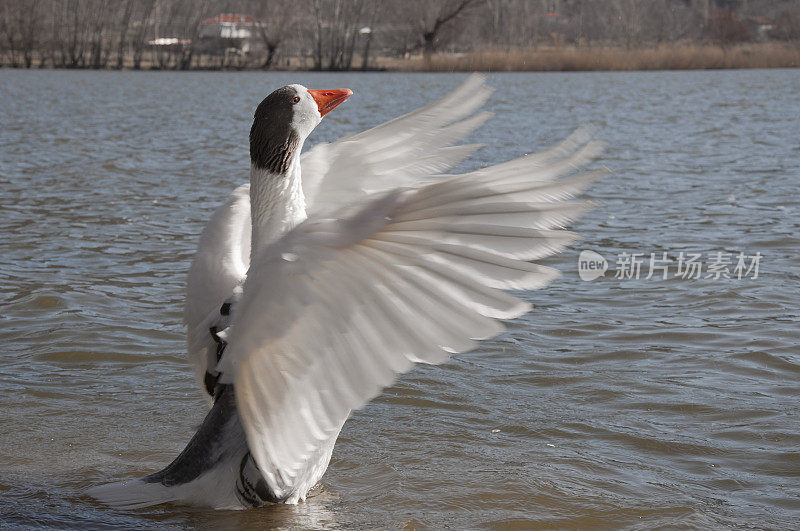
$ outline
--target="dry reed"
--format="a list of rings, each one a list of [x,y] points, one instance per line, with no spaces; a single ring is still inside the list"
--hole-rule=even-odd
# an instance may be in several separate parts
[[[664,45],[652,48],[627,49],[623,48],[565,47],[552,47],[492,49],[463,54],[440,54],[433,56],[429,65],[421,58],[417,57],[404,61],[395,61],[385,65],[388,69],[407,71],[595,71],[710,69],[800,67],[800,45],[773,43],[742,44],[725,48],[709,45],[685,44]]]

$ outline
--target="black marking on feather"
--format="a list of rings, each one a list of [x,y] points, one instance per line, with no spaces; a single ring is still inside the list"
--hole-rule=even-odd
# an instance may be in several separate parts
[[[219,313],[225,319],[220,319],[216,322],[220,325],[209,327],[209,332],[216,346],[215,356],[217,364],[219,363],[227,346],[227,342],[218,334],[226,329],[230,320],[229,318],[234,304],[233,300],[229,299],[220,306]],[[203,381],[205,389],[210,396],[215,397],[215,389],[220,378],[220,374],[212,368],[207,368]]]
[[[203,379],[203,385],[206,389],[206,392],[217,400],[217,395],[216,391],[220,373],[206,369],[206,373]],[[213,326],[207,330],[211,335],[211,337],[217,345],[217,353],[216,351],[217,364],[221,360],[227,346],[228,346],[228,342],[219,337],[219,332],[216,326]],[[226,303],[230,309],[230,303],[226,302],[223,306],[224,307]],[[220,308],[220,314],[222,311]]]
[[[287,86],[275,90],[260,103],[255,112],[254,119],[250,132],[250,153],[251,161],[257,168],[267,170],[275,174],[283,174],[287,172],[293,156],[299,145],[300,139],[298,134],[291,126],[294,110],[291,101],[297,94],[294,88]]]
[[[212,326],[209,330],[212,337],[216,344],[216,359],[219,364],[219,360],[220,361],[225,349],[227,346],[227,342],[218,336],[218,329],[216,326]]]
[[[205,389],[209,395],[217,399],[217,395],[216,391],[218,382],[220,376],[218,372],[207,370],[204,376],[204,385]],[[227,342],[218,336],[218,329],[215,325],[208,329],[213,340],[216,344],[216,353],[215,353],[217,364],[220,361],[227,346]],[[230,307],[230,303],[226,303],[222,306],[228,305],[228,310]]]
[[[204,378],[204,385],[205,389],[210,396],[214,397],[214,391],[217,385],[219,378],[219,374],[213,374],[207,371],[206,372]]]
[[[267,502],[274,503],[279,503],[285,501],[287,497],[278,497],[272,492],[261,474],[259,469],[249,450],[243,457],[240,463],[239,470],[239,476],[236,486],[237,496],[244,505],[249,505],[253,507],[258,507],[263,505]],[[249,478],[249,476],[255,475],[255,485]]]

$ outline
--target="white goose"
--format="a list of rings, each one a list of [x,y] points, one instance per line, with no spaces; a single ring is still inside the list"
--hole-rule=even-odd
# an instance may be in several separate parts
[[[443,363],[451,353],[468,351],[504,329],[498,319],[514,318],[530,310],[530,304],[501,291],[538,289],[559,276],[556,270],[530,262],[555,253],[576,239],[562,227],[587,209],[586,202],[565,202],[606,171],[601,169],[564,178],[590,162],[601,146],[581,130],[554,148],[464,175],[442,174],[479,146],[451,146],[485,121],[489,113],[474,114],[491,93],[480,76],[473,76],[442,100],[358,135],[315,147],[301,156],[303,143],[325,114],[352,95],[349,89],[314,91],[297,84],[281,88],[266,97],[257,108],[250,134],[251,184],[238,187],[212,217],[201,237],[198,252],[190,271],[185,312],[189,349],[202,389],[214,398],[213,407],[184,451],[164,470],[143,478],[92,488],[92,496],[117,506],[138,507],[167,502],[245,509],[269,502],[297,503],[320,480],[328,465],[338,433],[351,411],[363,406],[416,363]]]

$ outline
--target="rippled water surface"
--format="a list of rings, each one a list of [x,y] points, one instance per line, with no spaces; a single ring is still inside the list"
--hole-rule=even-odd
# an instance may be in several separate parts
[[[248,177],[247,136],[254,107],[272,88],[295,81],[316,88],[351,86],[356,96],[327,117],[311,140],[330,140],[367,128],[436,98],[459,83],[464,75],[67,72],[0,70],[0,392],[0,523],[12,525],[142,527],[506,527],[794,527],[800,516],[800,326],[799,226],[800,200],[800,71],[531,74],[489,75],[496,90],[487,106],[496,116],[468,140],[487,144],[462,170],[499,162],[550,145],[583,123],[595,123],[608,146],[600,161],[615,171],[587,193],[602,204],[575,225],[585,239],[549,262],[565,274],[547,289],[523,295],[536,306],[534,312],[509,324],[508,333],[439,367],[418,367],[347,422],[322,485],[305,504],[232,512],[166,506],[132,511],[111,510],[82,495],[89,485],[158,470],[180,452],[207,411],[185,361],[181,309],[186,271],[203,224],[223,196]],[[681,252],[761,254],[758,278],[646,279],[647,260],[640,279],[615,279],[619,253],[666,253],[675,260]],[[590,248],[608,259],[611,271],[589,283],[578,278],[577,255]]]

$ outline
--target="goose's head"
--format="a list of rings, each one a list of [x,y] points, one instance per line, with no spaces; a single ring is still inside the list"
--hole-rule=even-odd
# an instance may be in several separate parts
[[[304,141],[327,113],[350,97],[354,93],[349,89],[311,90],[297,83],[277,89],[266,97],[257,107],[250,133],[250,153],[252,165],[276,174],[285,173],[294,156],[298,153]]]

